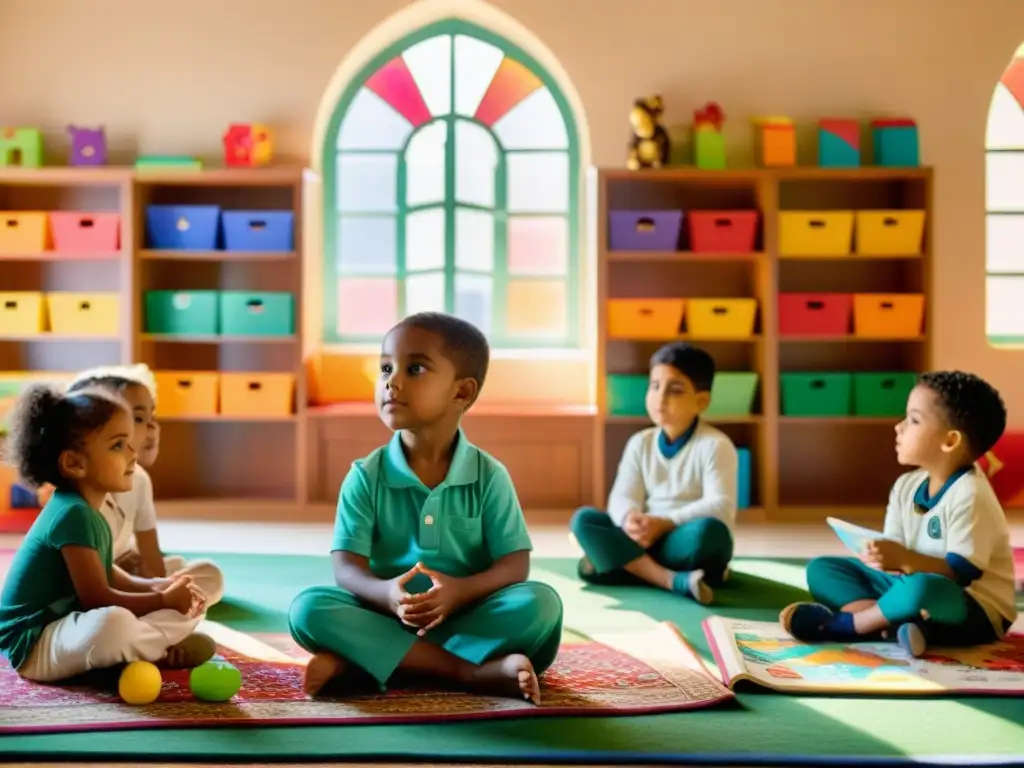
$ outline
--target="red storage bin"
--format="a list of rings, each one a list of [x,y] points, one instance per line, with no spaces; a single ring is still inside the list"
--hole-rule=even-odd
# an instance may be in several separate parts
[[[692,252],[746,253],[754,252],[756,246],[759,211],[690,211],[689,220],[690,245]]]
[[[49,213],[51,232],[54,250],[62,252],[78,252],[107,253],[119,250],[120,242],[120,215],[115,213],[103,213],[62,211]]]
[[[850,334],[853,310],[853,294],[823,293],[784,293],[779,295],[779,335],[784,336],[804,335],[809,336],[838,336]]]

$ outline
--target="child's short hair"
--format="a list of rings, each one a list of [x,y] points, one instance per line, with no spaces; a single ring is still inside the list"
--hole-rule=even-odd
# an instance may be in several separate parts
[[[460,318],[440,312],[423,312],[407,316],[394,327],[413,327],[437,334],[442,338],[445,354],[455,366],[457,378],[471,378],[477,381],[478,389],[482,389],[489,365],[489,345],[485,335],[474,325]]]
[[[983,379],[973,374],[960,371],[936,371],[923,374],[918,378],[918,384],[926,387],[935,393],[939,404],[951,427],[965,436],[972,460],[976,460],[992,449],[1006,429],[1007,412],[999,392]]]
[[[24,483],[37,488],[48,483],[59,489],[71,490],[70,482],[60,471],[60,456],[65,450],[81,448],[87,435],[102,427],[126,406],[120,398],[103,389],[87,389],[66,393],[46,384],[34,383],[25,389],[16,402],[10,416],[5,455],[7,462],[15,467]]]
[[[130,366],[108,366],[91,368],[78,374],[67,388],[68,393],[95,387],[99,387],[113,391],[120,394],[129,386],[141,386],[147,388],[155,404],[157,397],[157,389],[154,375],[147,365],[141,363]]]
[[[693,384],[697,392],[710,392],[716,370],[715,361],[708,352],[684,342],[669,342],[656,351],[649,362],[652,369],[655,365],[669,365],[688,378]]]

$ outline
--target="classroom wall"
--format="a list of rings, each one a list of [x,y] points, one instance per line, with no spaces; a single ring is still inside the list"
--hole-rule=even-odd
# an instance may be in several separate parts
[[[783,113],[807,122],[806,150],[814,151],[810,123],[825,115],[909,114],[921,123],[923,160],[936,168],[934,361],[937,366],[969,368],[991,379],[1005,394],[1015,425],[1024,424],[1024,352],[989,349],[984,338],[984,126],[993,86],[1024,34],[1024,1],[995,0],[657,0],[625,5],[618,0],[494,0],[493,4],[529,29],[557,58],[579,93],[589,126],[592,162],[601,165],[622,165],[628,132],[627,111],[633,97],[655,91],[664,95],[669,123],[687,123],[694,108],[713,98],[725,107],[732,162],[750,161],[749,115]],[[408,4],[397,0],[183,0],[167,4],[121,0],[2,0],[0,31],[0,123],[41,126],[60,148],[66,123],[105,123],[114,155],[187,152],[217,156],[222,129],[231,121],[259,120],[276,126],[279,155],[308,158],[321,96],[346,53],[389,15]],[[566,363],[499,362],[490,399],[546,397],[581,402],[590,398],[589,386],[572,373],[584,370],[585,360]]]

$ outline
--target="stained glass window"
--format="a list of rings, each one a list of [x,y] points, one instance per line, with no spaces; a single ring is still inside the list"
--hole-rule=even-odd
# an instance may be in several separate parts
[[[505,40],[465,22],[449,20],[424,29],[379,55],[352,83],[337,106],[326,137],[324,173],[325,202],[324,337],[325,342],[374,342],[401,317],[422,310],[452,312],[480,326],[495,347],[577,346],[578,342],[578,199],[579,163],[575,122],[564,97],[548,74],[529,56]]]
[[[996,87],[989,110],[986,137],[986,334],[990,344],[997,345],[1024,345],[1024,44],[1018,50]]]

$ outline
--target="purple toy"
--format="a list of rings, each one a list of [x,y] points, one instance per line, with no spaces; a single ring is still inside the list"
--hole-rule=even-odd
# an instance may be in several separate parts
[[[81,128],[69,124],[68,130],[71,135],[72,143],[70,165],[77,166],[94,166],[105,165],[107,160],[107,150],[105,134],[103,126],[97,129]]]

